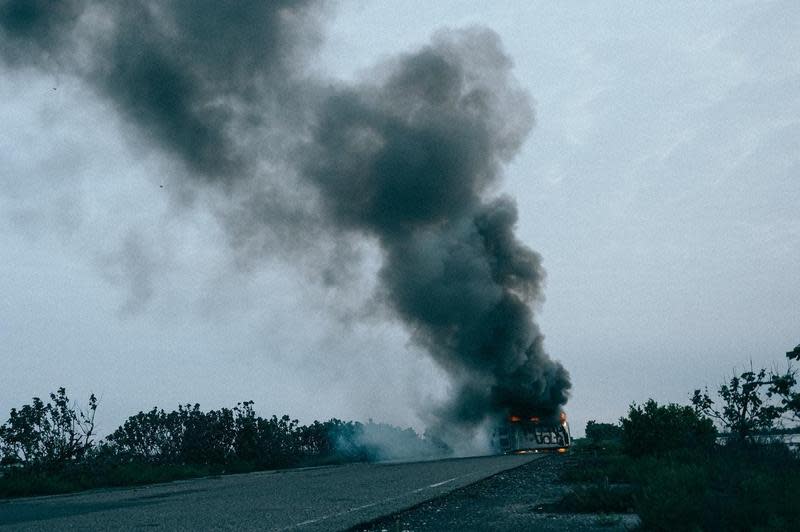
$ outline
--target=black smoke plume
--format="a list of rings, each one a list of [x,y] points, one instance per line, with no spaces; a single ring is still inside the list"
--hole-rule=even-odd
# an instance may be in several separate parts
[[[310,226],[307,201],[316,202],[315,215],[331,228],[324,235],[370,236],[378,241],[383,258],[377,297],[406,324],[415,342],[426,349],[451,378],[451,398],[434,413],[443,422],[471,428],[492,417],[517,412],[557,412],[567,400],[570,385],[567,371],[547,355],[530,306],[540,299],[544,273],[538,255],[514,237],[517,212],[513,199],[495,195],[503,166],[518,150],[534,121],[530,100],[511,75],[512,65],[494,32],[482,29],[439,32],[428,46],[381,66],[372,80],[349,86],[333,85],[305,76],[306,60],[319,40],[322,8],[313,1],[227,2],[188,0],[85,4],[77,0],[57,2],[10,0],[0,6],[0,40],[7,63],[58,64],[85,78],[146,140],[183,161],[193,182],[217,184],[245,195],[251,190],[266,198],[235,209],[240,222],[269,232],[270,208],[287,209],[287,202],[270,199],[300,184],[313,196],[289,203],[297,212],[279,217],[299,235]],[[282,168],[281,172],[261,172],[264,163]]]
[[[0,4],[0,43],[3,49],[2,54],[8,60],[15,63],[38,63],[53,55],[57,55],[61,46],[68,46],[67,39],[83,10],[83,2],[79,0],[54,1],[50,0],[8,0]]]
[[[502,164],[516,152],[531,126],[532,112],[526,95],[515,86],[510,76],[511,63],[501,50],[496,35],[486,30],[439,33],[430,46],[397,60],[386,80],[376,85],[344,89],[330,96],[322,105],[305,166],[305,174],[319,187],[324,206],[336,223],[377,237],[385,255],[380,275],[382,300],[408,325],[414,337],[450,375],[455,393],[439,414],[449,421],[476,425],[490,415],[514,412],[554,411],[567,401],[568,373],[544,352],[540,333],[533,320],[530,303],[540,297],[543,275],[539,256],[516,239],[513,228],[517,220],[516,206],[509,197],[489,198],[492,185],[496,185]]]
[[[268,132],[272,121],[279,122],[283,130],[299,117],[298,84],[303,54],[320,41],[314,2],[289,0],[219,2],[214,0],[147,0],[91,3],[80,0],[8,0],[0,6],[0,43],[9,61],[19,60],[24,52],[29,62],[41,64],[44,59],[84,76],[131,123],[137,126],[147,140],[180,157],[194,177],[217,181],[233,179],[247,174],[258,148],[246,145],[250,134]],[[81,57],[81,45],[89,50],[89,62]]]

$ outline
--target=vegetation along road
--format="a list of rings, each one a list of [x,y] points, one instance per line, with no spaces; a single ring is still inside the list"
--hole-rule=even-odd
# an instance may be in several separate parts
[[[409,463],[354,464],[214,477],[134,488],[96,490],[79,494],[17,499],[0,502],[0,530],[48,530],[95,529],[112,530],[163,527],[169,529],[292,530],[332,530],[343,529],[407,508],[500,472],[520,466],[534,459],[539,455],[482,457]]]

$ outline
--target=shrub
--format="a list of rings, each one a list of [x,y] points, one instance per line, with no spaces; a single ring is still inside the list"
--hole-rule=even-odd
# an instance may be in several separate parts
[[[635,497],[636,510],[641,520],[642,527],[649,530],[668,531],[687,531],[704,530],[701,526],[709,509],[707,498],[709,494],[710,484],[707,471],[697,464],[684,464],[669,460],[655,458],[650,461],[640,464],[641,491]]]
[[[31,404],[11,410],[8,421],[0,427],[0,463],[7,465],[16,464],[23,466],[50,469],[56,469],[82,458],[93,448],[94,420],[97,404],[95,396],[91,395],[88,402],[89,410],[85,412],[76,407],[67,396],[66,391],[62,386],[56,393],[50,393],[50,402],[45,403],[39,397],[34,397]]]
[[[561,479],[567,482],[594,482],[629,483],[630,479],[631,462],[630,458],[617,452],[611,452],[591,453],[587,452],[580,455],[576,453],[571,453],[576,460],[567,463],[561,472]]]
[[[710,449],[715,443],[717,432],[711,420],[701,416],[691,407],[672,404],[661,406],[651,399],[642,406],[631,404],[627,418],[621,418],[623,451],[630,456],[642,456],[652,454],[661,454],[678,449]]]
[[[180,418],[176,412],[167,413],[162,409],[154,408],[147,412],[142,412],[130,417],[107,438],[108,450],[116,454],[125,461],[135,461],[147,463],[176,463],[180,461],[183,444],[184,432]]]
[[[232,410],[227,408],[202,412],[198,403],[192,406],[188,405],[179,408],[177,413],[183,430],[181,456],[183,463],[194,464],[223,464],[228,462],[233,452],[233,445],[235,440],[234,423],[234,416]]]
[[[598,445],[605,443],[612,443],[621,440],[622,434],[622,429],[619,425],[607,423],[599,423],[593,420],[587,421],[585,432],[586,432],[586,436],[593,444]]]
[[[149,463],[172,464],[225,464],[235,462],[248,462],[260,467],[284,467],[298,461],[302,453],[299,443],[298,420],[292,420],[287,416],[265,419],[255,415],[252,400],[239,404],[233,409],[225,408],[203,412],[198,405],[179,405],[178,410],[169,412],[155,408],[146,413],[142,412],[130,417],[113,433],[107,438],[108,449],[123,460]]]
[[[578,513],[624,513],[631,512],[634,507],[633,489],[628,486],[613,486],[606,482],[596,484],[576,487],[566,494],[556,505],[556,509],[563,512]]]
[[[793,523],[800,522],[800,509],[794,500],[800,488],[800,462],[784,445],[719,446],[715,453],[702,455],[688,451],[667,456],[653,456],[640,459],[636,463],[634,478],[640,490],[635,497],[635,508],[642,521],[642,527],[649,530],[701,530],[716,531],[739,530],[795,530]]]
[[[433,456],[442,453],[442,449],[429,440],[421,437],[411,429],[401,429],[387,424],[347,422],[336,419],[304,426],[288,416],[263,418],[256,415],[252,401],[246,401],[231,409],[201,411],[198,405],[180,405],[177,411],[166,412],[157,408],[131,416],[108,438],[98,451],[112,461],[163,464],[225,465],[229,469],[256,469],[289,467],[300,464],[363,461]]]
[[[75,408],[63,388],[51,395],[52,405],[34,397],[33,403],[11,411],[10,420],[0,427],[0,450],[4,465],[12,466],[0,472],[0,496],[14,496],[72,491],[93,487],[136,484],[227,472],[243,472],[269,468],[442,455],[442,448],[431,439],[423,438],[411,429],[402,429],[385,424],[349,422],[333,419],[304,426],[287,415],[264,418],[256,415],[252,401],[240,402],[233,408],[203,411],[198,404],[179,405],[177,409],[170,412],[157,408],[131,416],[98,446],[92,441],[97,403],[93,395],[90,399],[88,415]]]

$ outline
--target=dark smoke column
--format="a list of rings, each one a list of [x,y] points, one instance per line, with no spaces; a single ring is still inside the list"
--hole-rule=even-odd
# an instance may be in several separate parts
[[[511,62],[501,49],[498,37],[487,29],[437,33],[430,46],[396,61],[383,81],[338,91],[325,100],[314,128],[312,147],[305,151],[304,175],[319,187],[321,200],[332,218],[343,227],[377,237],[385,257],[380,275],[380,296],[451,378],[454,394],[437,414],[441,421],[469,427],[512,411],[555,413],[567,400],[570,385],[567,371],[545,353],[529,304],[540,297],[543,274],[538,255],[515,238],[516,205],[509,197],[489,198],[489,191],[499,178],[501,166],[516,153],[532,124],[533,113],[527,95],[517,87],[510,75]]]
[[[0,67],[32,66],[76,75],[97,92],[132,126],[130,134],[184,163],[186,173],[175,179],[221,192],[215,205],[228,225],[233,240],[264,240],[267,252],[314,248],[297,241],[346,238],[347,232],[377,237],[384,255],[379,295],[452,379],[453,395],[437,414],[446,424],[472,428],[490,417],[511,412],[555,412],[566,402],[570,385],[567,372],[545,353],[529,304],[540,298],[542,274],[539,257],[513,235],[518,212],[512,199],[490,197],[503,166],[518,150],[534,121],[529,99],[510,76],[511,64],[494,33],[480,29],[436,34],[430,46],[387,64],[380,81],[336,90],[306,74],[306,63],[319,41],[325,11],[315,0],[289,0],[220,2],[209,0],[90,2],[83,0],[0,0]],[[322,218],[305,195],[306,187],[317,193],[326,214]]]

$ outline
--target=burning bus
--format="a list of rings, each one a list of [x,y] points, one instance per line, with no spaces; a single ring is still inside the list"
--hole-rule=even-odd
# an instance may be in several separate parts
[[[496,427],[492,439],[493,447],[499,452],[506,454],[514,454],[535,453],[549,451],[565,453],[569,448],[571,441],[569,427],[564,411],[556,415],[543,416],[535,415],[510,415]]]

